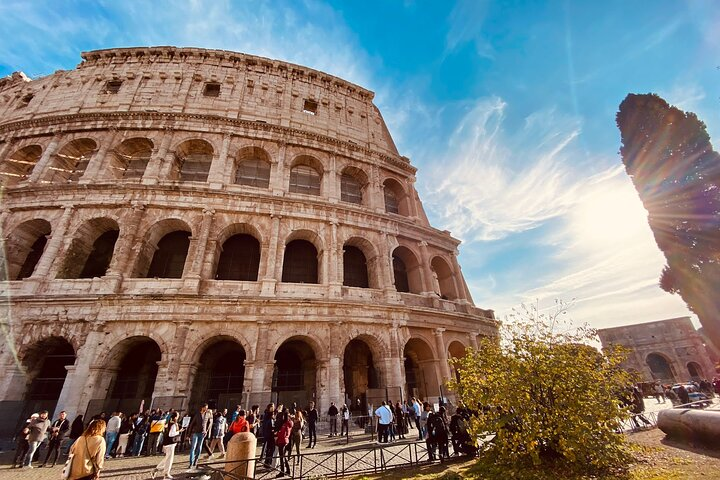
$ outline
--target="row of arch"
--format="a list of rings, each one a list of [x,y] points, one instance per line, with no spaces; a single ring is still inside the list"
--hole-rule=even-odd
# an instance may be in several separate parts
[[[660,353],[649,353],[646,358],[646,363],[650,370],[653,378],[661,381],[674,383],[680,381],[684,381],[688,379],[698,381],[706,378],[705,373],[701,365],[697,362],[693,361],[687,362],[685,366],[686,372],[675,372],[671,361],[664,355]]]
[[[52,157],[50,162],[37,179],[44,183],[76,183],[85,173],[92,158],[98,150],[98,143],[91,138],[78,138],[63,145]],[[167,179],[184,182],[207,182],[217,152],[210,142],[202,139],[189,139],[175,146],[172,163],[167,174]],[[125,140],[110,152],[105,169],[106,176],[111,179],[141,181],[156,150],[154,143],[148,138],[138,137]],[[273,163],[269,153],[263,148],[256,146],[245,146],[237,151],[232,167],[231,180],[234,184],[269,189]],[[322,161],[312,155],[303,154],[295,156],[289,164],[288,192],[318,196],[322,194],[322,179],[326,172]],[[0,182],[7,188],[30,178],[44,152],[40,145],[32,144],[16,150],[0,163]],[[355,166],[345,166],[340,172],[339,188],[341,201],[360,205],[367,204],[368,175],[361,169]],[[409,196],[399,181],[393,178],[386,178],[382,183],[385,212],[410,216]]]
[[[129,271],[124,272],[135,278],[182,278],[192,260],[189,256],[193,228],[180,219],[167,219],[156,223],[142,236],[138,236],[133,250],[137,252]],[[113,265],[121,230],[116,220],[105,216],[86,220],[74,233],[55,276],[64,279],[104,277]],[[242,281],[260,281],[260,268],[267,254],[261,233],[249,224],[233,224],[223,230],[216,239],[210,278],[217,280]],[[285,239],[279,280],[283,282],[315,284],[326,283],[326,279],[321,278],[321,265],[324,246],[320,236],[309,230],[295,230]],[[11,280],[21,280],[32,276],[43,257],[52,229],[51,224],[45,219],[34,219],[20,224],[12,231],[6,244],[6,257],[8,261],[8,275]],[[342,284],[349,287],[370,288],[383,288],[386,282],[379,263],[384,255],[367,238],[351,237],[342,245],[342,259],[338,259],[342,266]],[[422,294],[427,287],[423,283],[421,257],[406,245],[398,245],[390,253],[392,276],[391,281],[398,292]],[[451,262],[438,254],[429,259],[432,276],[432,287],[439,296],[451,300],[461,298],[461,289]]]
[[[158,367],[167,360],[161,346],[152,338],[143,336],[130,336],[111,347],[106,354],[94,362],[93,367],[101,376],[92,394],[95,401],[101,400],[112,409],[133,410],[144,400],[148,406],[155,392]],[[188,399],[190,406],[205,402],[220,407],[232,406],[246,399],[245,395],[249,388],[245,367],[248,356],[243,345],[230,335],[217,335],[202,343],[192,357],[193,373],[189,381],[192,386]],[[25,369],[25,402],[27,408],[35,408],[41,405],[46,409],[57,402],[65,384],[68,368],[77,363],[75,348],[63,337],[49,337],[35,343],[23,352],[21,361]],[[303,403],[312,400],[317,401],[319,363],[324,355],[316,341],[305,336],[293,336],[281,342],[273,354],[274,365],[269,386],[276,398]],[[365,401],[369,390],[387,387],[387,374],[380,366],[384,351],[376,338],[369,335],[358,335],[345,345],[341,359],[343,376],[339,390],[346,399]],[[413,337],[407,341],[403,349],[404,393],[425,398],[439,393],[439,385],[446,379],[440,378],[438,370],[427,367],[438,361],[428,343],[421,338]],[[465,355],[466,346],[454,339],[445,351],[447,359]]]

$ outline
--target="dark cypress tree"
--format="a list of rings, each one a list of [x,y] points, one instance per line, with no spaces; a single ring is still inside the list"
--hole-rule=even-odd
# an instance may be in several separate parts
[[[665,255],[667,263],[660,277],[660,285],[663,290],[680,295],[692,311],[697,314],[706,332],[715,345],[720,347],[720,156],[713,149],[704,124],[695,114],[685,112],[669,105],[665,100],[654,94],[629,94],[621,104],[616,118],[621,134],[622,146],[620,151],[624,165],[649,215],[649,224],[659,247]],[[715,372],[704,372],[709,376]]]

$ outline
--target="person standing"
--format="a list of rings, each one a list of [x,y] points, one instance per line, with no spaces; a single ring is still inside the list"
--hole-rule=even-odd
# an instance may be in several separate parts
[[[29,447],[28,452],[25,458],[24,467],[27,468],[32,468],[32,459],[41,442],[45,439],[46,433],[50,425],[50,421],[48,418],[48,411],[44,410],[40,412],[38,417],[31,420],[27,426],[29,430],[27,441],[28,440]]]
[[[396,405],[394,410],[397,430],[397,433],[400,439],[405,439],[405,435],[407,432],[407,428],[405,415],[403,407],[400,401],[396,401]]]
[[[290,443],[290,450],[291,452],[294,445],[297,455],[300,456],[300,449],[302,441],[302,430],[304,427],[304,420],[302,412],[297,408],[295,414],[291,416],[293,423],[291,434]]]
[[[208,405],[204,404],[200,409],[193,417],[188,427],[188,431],[191,435],[191,443],[190,452],[188,474],[197,471],[197,462],[200,456],[205,438],[210,434],[212,428],[213,420],[212,412],[208,410]]]
[[[121,413],[119,412],[113,412],[110,418],[107,423],[106,431],[105,435],[106,445],[106,460],[110,457],[113,451],[114,446],[119,434],[120,428],[122,422]]]
[[[284,476],[285,474],[290,475],[289,459],[291,454],[290,438],[293,427],[293,422],[289,415],[278,432],[277,437],[276,444],[279,450],[280,464],[280,473],[275,477],[279,478]]]
[[[106,446],[104,436],[106,425],[105,420],[92,420],[87,428],[70,449],[70,453],[74,455],[68,480],[89,480],[98,478],[104,465]]]
[[[420,404],[418,400],[413,396],[411,406],[413,410],[415,423],[418,430],[419,440],[422,440],[424,437],[424,433],[421,426],[421,419],[422,413]]]
[[[393,420],[392,412],[386,401],[382,401],[381,406],[377,408],[374,412],[376,417],[378,417],[378,443],[388,443],[389,430]]]
[[[264,466],[270,468],[272,464],[272,460],[275,448],[274,429],[275,431],[275,407],[274,403],[269,403],[264,412],[261,428],[262,434],[264,441],[263,449],[265,457]]]
[[[318,412],[313,401],[312,400],[309,404],[307,420],[309,441],[307,448],[314,448],[317,442],[316,425],[318,418]]]
[[[123,418],[120,426],[119,433],[118,445],[116,451],[116,457],[123,458],[126,452],[130,437],[133,431],[134,425],[135,415],[129,418],[125,417]]]
[[[229,432],[228,426],[226,418],[221,411],[217,411],[214,418],[211,435],[211,440],[208,449],[209,451],[208,458],[212,458],[214,454],[215,449],[219,444],[220,458],[224,458],[226,453],[223,439],[227,433],[231,435],[235,434]],[[236,423],[240,417],[244,422],[245,413],[242,409],[235,421]]]
[[[153,480],[157,474],[163,472],[163,479],[171,479],[173,478],[170,473],[174,459],[175,449],[180,440],[182,431],[178,424],[178,412],[173,412],[170,417],[167,424],[167,434],[163,436],[163,451],[165,455],[161,461],[156,467],[152,474]]]
[[[252,405],[250,413],[247,415],[246,419],[249,428],[249,432],[256,436],[258,435],[259,415],[259,405]]]
[[[341,436],[345,435],[349,435],[349,430],[350,410],[346,404],[342,405],[340,414],[342,419],[341,422]]]
[[[338,408],[336,407],[334,402],[331,402],[330,406],[327,412],[330,420],[330,433],[328,437],[337,436],[337,424]]]
[[[147,440],[146,455],[151,456],[158,453],[158,448],[159,438],[165,427],[165,417],[162,410],[159,409],[150,417]]]
[[[50,428],[49,441],[48,449],[45,460],[41,466],[41,467],[45,467],[52,453],[53,455],[53,459],[51,467],[55,467],[62,442],[65,440],[70,429],[70,424],[66,417],[66,411],[61,411],[57,419],[53,423]]]
[[[656,400],[657,403],[661,403],[660,400],[662,397],[662,403],[666,403],[666,399],[664,393],[664,389],[660,382],[657,382],[654,387]]]
[[[28,425],[31,420],[32,419],[28,419],[18,433],[17,432],[16,438],[17,442],[15,452],[15,456],[13,462],[13,468],[18,467],[22,467],[26,455],[29,449],[28,437],[29,431]]]
[[[135,421],[133,448],[132,452],[133,456],[140,456],[143,448],[145,439],[147,432],[149,421],[149,412],[147,411],[144,413],[140,413]]]
[[[84,424],[83,415],[78,415],[72,423],[69,434],[69,441],[65,450],[65,455],[68,455],[70,449],[72,445],[82,434],[84,430]]]

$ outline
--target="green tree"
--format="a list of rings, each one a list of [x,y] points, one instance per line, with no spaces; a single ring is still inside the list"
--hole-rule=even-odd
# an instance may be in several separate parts
[[[691,310],[697,314],[710,339],[720,348],[720,156],[713,149],[704,124],[692,113],[688,113],[671,106],[659,96],[652,94],[641,95],[629,94],[620,105],[616,120],[621,134],[622,146],[620,151],[625,168],[649,213],[648,220],[658,246],[665,256],[667,263],[660,277],[660,286],[666,291],[679,294]]]
[[[460,377],[450,385],[465,406],[481,412],[470,420],[470,431],[477,436],[488,432],[497,434],[486,453],[496,462],[517,467],[550,465],[578,473],[597,473],[625,468],[630,458],[623,435],[616,432],[622,419],[627,417],[627,410],[620,405],[631,377],[619,367],[625,355],[619,349],[602,353],[586,343],[596,340],[595,331],[586,327],[569,329],[559,318],[567,312],[568,304],[558,301],[552,313],[539,313],[536,305],[515,310],[502,327],[500,338],[483,340],[477,349],[454,361]]]

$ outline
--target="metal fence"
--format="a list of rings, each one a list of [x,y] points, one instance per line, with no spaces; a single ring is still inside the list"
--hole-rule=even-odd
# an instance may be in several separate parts
[[[299,455],[292,455],[289,459],[290,474],[284,477],[293,479],[316,478],[338,478],[354,475],[382,473],[389,470],[429,464],[440,461],[430,459],[425,442],[374,445],[321,452],[304,453]],[[274,459],[277,467],[266,467],[262,462],[262,456],[253,459],[233,462],[217,462],[200,465],[212,480],[243,480],[253,478],[261,480],[275,478],[280,472],[278,459]],[[247,462],[254,462],[254,469],[252,465],[253,477],[225,472],[226,466],[231,470],[245,471]]]

